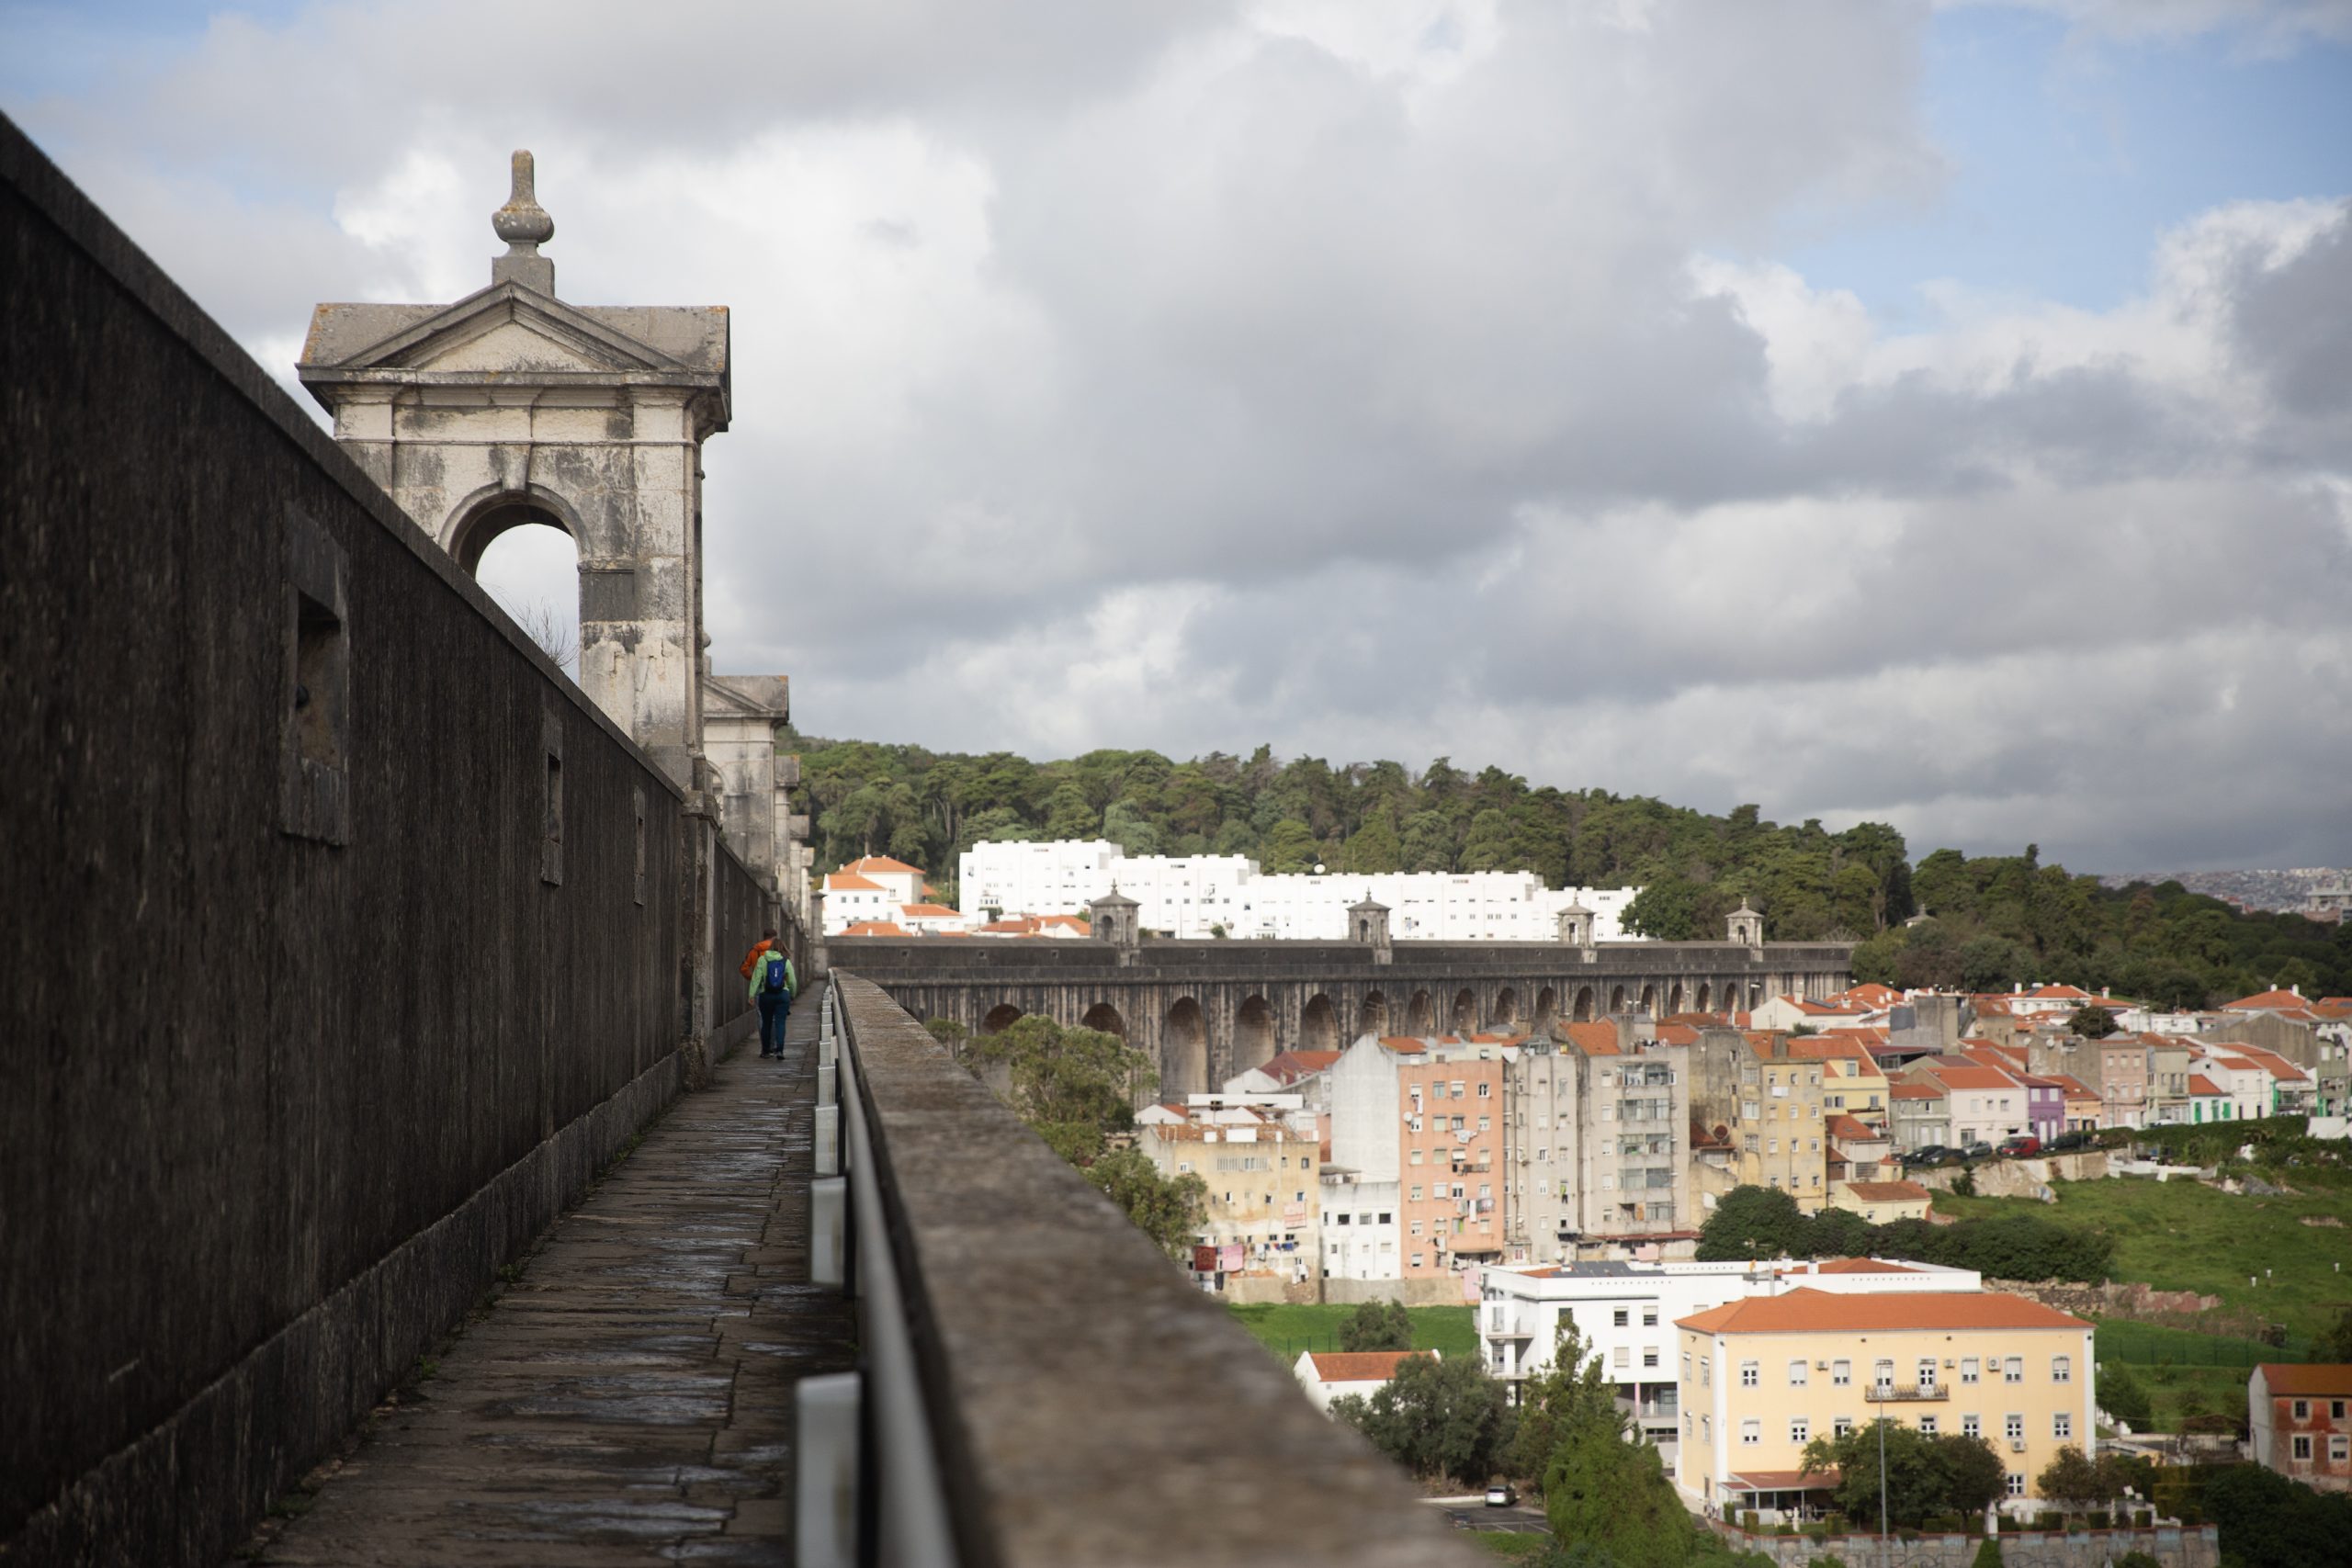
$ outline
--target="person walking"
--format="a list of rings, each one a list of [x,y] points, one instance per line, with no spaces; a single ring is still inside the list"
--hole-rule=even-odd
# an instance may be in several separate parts
[[[760,1010],[762,1056],[782,1058],[786,1022],[797,985],[797,975],[790,957],[775,941],[771,931],[764,949],[755,949],[750,959],[749,998]]]

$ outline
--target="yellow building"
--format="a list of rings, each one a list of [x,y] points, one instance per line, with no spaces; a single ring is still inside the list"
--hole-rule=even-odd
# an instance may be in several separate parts
[[[1852,1211],[1873,1224],[1884,1224],[1899,1219],[1928,1219],[1932,1197],[1925,1187],[1905,1179],[1879,1181],[1860,1180],[1833,1182],[1831,1206]]]
[[[1719,1513],[1788,1505],[1802,1490],[1826,1490],[1822,1477],[1799,1478],[1806,1442],[1886,1416],[1925,1431],[1982,1436],[2003,1461],[2010,1497],[2030,1497],[2039,1473],[2064,1445],[2094,1452],[2092,1325],[2019,1296],[1981,1292],[1849,1294],[1799,1289],[1781,1295],[1744,1299],[1679,1320],[1680,1438],[1676,1478],[1687,1494]]]

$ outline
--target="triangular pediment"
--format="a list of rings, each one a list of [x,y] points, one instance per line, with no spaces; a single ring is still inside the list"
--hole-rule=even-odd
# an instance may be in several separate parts
[[[707,718],[748,718],[781,721],[788,712],[787,683],[784,677],[729,677],[712,675],[702,678],[703,708]]]
[[[436,373],[513,375],[651,372],[674,372],[685,369],[676,359],[559,301],[512,284],[501,284],[412,322],[340,362],[340,369],[406,369]]]

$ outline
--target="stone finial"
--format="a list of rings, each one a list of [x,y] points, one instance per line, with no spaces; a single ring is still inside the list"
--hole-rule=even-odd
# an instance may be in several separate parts
[[[509,244],[506,254],[492,258],[492,284],[511,281],[551,297],[555,291],[553,261],[538,254],[538,246],[551,240],[556,230],[551,216],[537,202],[535,191],[535,160],[529,150],[517,150],[511,155],[511,197],[492,216],[493,233]]]

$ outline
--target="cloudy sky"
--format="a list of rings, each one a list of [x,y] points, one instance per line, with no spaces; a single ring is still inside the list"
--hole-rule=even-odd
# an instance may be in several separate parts
[[[2352,862],[2352,0],[796,0],[681,6],[265,0],[239,7],[0,0],[0,104],[282,379],[314,299],[450,299],[483,285],[510,148],[535,149],[562,294],[577,302],[731,306],[735,425],[708,448],[707,606],[721,670],[789,672],[804,731],[1054,756],[1101,745],[1496,762],[1535,781],[1902,827],[1915,849],[2021,847],[2090,871]],[[565,592],[566,562],[520,549],[500,566],[509,593]]]

